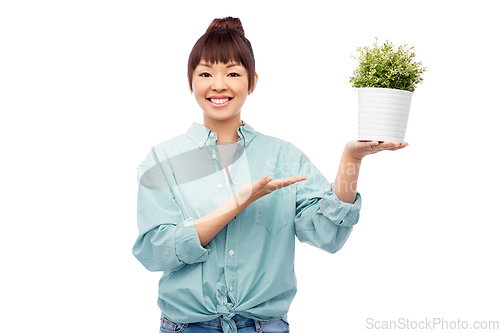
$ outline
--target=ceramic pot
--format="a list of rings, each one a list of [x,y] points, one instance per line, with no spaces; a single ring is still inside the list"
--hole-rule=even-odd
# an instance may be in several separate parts
[[[358,88],[358,140],[366,140],[391,141],[404,142],[413,92],[404,90],[383,88]]]

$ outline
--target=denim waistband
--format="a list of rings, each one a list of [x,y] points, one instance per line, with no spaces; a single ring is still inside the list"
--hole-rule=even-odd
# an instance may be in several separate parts
[[[261,328],[281,328],[287,326],[287,323],[281,319],[268,321],[264,321],[252,319],[238,314],[235,314],[232,318],[235,323],[237,328],[247,327],[250,326],[255,326],[259,332]],[[191,324],[198,324],[212,327],[217,328],[222,328],[222,316],[218,316],[220,317],[207,321],[202,321]]]

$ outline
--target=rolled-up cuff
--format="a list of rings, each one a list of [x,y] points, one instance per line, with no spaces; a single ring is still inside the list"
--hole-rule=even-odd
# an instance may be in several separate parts
[[[191,264],[207,260],[210,250],[201,246],[200,240],[195,226],[193,222],[194,218],[190,217],[182,223],[177,226],[175,233],[175,252],[178,260],[187,264]]]
[[[348,203],[341,201],[330,189],[324,193],[322,200],[320,202],[320,208],[318,213],[321,213],[335,224],[339,226],[347,227],[352,226],[358,223],[359,218],[359,214],[361,207],[362,202],[360,193],[356,191],[356,198],[354,203]]]

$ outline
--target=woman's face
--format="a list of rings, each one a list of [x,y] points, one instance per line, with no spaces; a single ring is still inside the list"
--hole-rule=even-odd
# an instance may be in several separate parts
[[[197,102],[203,110],[205,115],[216,120],[224,120],[232,117],[239,113],[247,97],[251,92],[248,91],[248,77],[247,70],[241,65],[234,62],[211,64],[202,60],[193,73],[193,79],[192,83],[194,96]]]

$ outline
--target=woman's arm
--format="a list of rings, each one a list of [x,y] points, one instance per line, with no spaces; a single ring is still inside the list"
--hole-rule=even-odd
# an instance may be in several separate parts
[[[139,234],[133,247],[133,253],[142,264],[150,271],[177,271],[187,264],[199,263],[207,260],[209,253],[209,249],[204,248],[220,231],[227,224],[240,212],[261,197],[283,187],[305,179],[305,177],[298,175],[289,178],[277,179],[268,182],[265,177],[255,182],[242,186],[234,197],[210,213],[196,220],[192,217],[184,216],[174,197],[160,165],[151,150],[137,169],[138,188],[137,219]]]
[[[263,196],[281,188],[306,179],[306,177],[298,175],[286,178],[273,180],[269,177],[269,181],[264,177],[253,183],[247,184],[241,187],[238,192],[233,198],[214,210],[208,214],[194,221],[195,227],[200,238],[200,242],[203,247],[211,241],[236,215],[242,211],[252,203]]]
[[[237,196],[234,196],[233,198],[206,215],[198,219],[194,220],[195,227],[199,237],[201,245],[204,247],[238,214],[252,202],[246,202],[240,205],[237,201]]]
[[[362,158],[367,155],[376,153],[385,150],[398,150],[408,146],[408,142],[400,143],[392,141],[385,141],[381,143],[377,141],[359,142],[361,141],[349,141],[346,145],[342,155],[338,171],[332,190],[341,201],[349,203],[355,203],[358,178]]]

